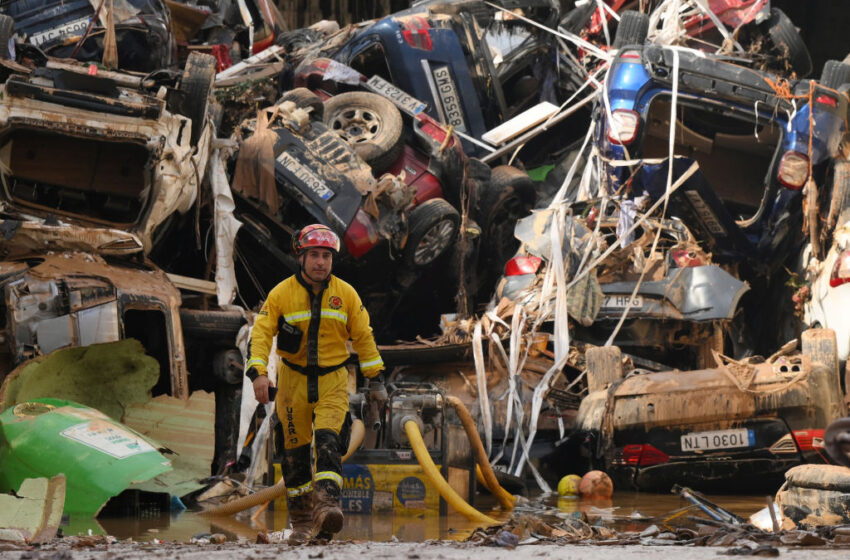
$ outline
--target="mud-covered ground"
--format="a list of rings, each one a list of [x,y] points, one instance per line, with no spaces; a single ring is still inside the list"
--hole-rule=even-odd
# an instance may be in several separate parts
[[[702,560],[730,553],[728,547],[632,546],[606,546],[587,544],[563,545],[544,544],[519,546],[514,549],[476,546],[463,543],[440,541],[429,541],[421,543],[344,542],[300,547],[231,543],[202,545],[171,543],[120,543],[73,548],[69,543],[61,543],[30,550],[4,550],[0,546],[0,557],[5,559],[48,560],[126,560],[160,558],[178,558],[182,560],[228,560],[234,558],[261,560],[284,556],[289,560],[316,560],[354,559],[370,557],[374,560],[386,559],[437,560],[514,560],[538,558],[617,560]],[[807,560],[830,560],[847,557],[848,549],[808,548],[804,550],[794,547],[761,552],[760,556],[775,556],[804,555]]]

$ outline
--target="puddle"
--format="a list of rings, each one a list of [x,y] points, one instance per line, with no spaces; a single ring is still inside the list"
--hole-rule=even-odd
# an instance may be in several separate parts
[[[160,515],[138,518],[72,519],[61,527],[66,535],[91,533],[110,534],[119,539],[131,538],[141,542],[154,540],[187,542],[195,535],[206,533],[224,533],[230,540],[247,539],[253,542],[258,532],[283,530],[287,525],[287,511],[268,511],[252,521],[247,513],[234,517],[212,519],[190,512],[184,512],[178,515]],[[608,525],[619,530],[639,530],[651,523],[657,523],[671,512],[690,504],[675,495],[626,492],[617,492],[610,501],[586,501],[575,499],[558,499],[555,495],[540,499],[532,498],[529,504],[520,509],[529,513],[546,510],[550,513],[573,514],[584,512],[593,521],[601,517],[608,519]],[[433,539],[448,540],[463,540],[475,529],[476,524],[453,512],[445,516],[429,513],[418,515],[396,515],[384,512],[369,514],[346,514],[344,527],[338,538],[342,540],[356,540],[387,541],[394,537],[402,542],[419,542]],[[709,495],[709,500],[745,518],[766,506],[765,496]],[[508,516],[492,510],[497,503],[488,496],[477,500],[475,506],[487,514],[505,520]]]

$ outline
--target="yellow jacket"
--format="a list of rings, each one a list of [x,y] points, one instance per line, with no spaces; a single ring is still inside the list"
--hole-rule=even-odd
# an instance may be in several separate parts
[[[312,290],[301,279],[300,274],[296,274],[279,283],[269,294],[252,329],[249,345],[249,359],[247,367],[254,367],[260,375],[267,375],[267,359],[270,353],[273,338],[278,332],[278,321],[281,316],[291,325],[297,326],[302,332],[300,345],[297,352],[291,353],[276,349],[278,356],[298,366],[317,366],[325,368],[342,364],[350,356],[345,342],[351,338],[353,349],[358,355],[361,370],[366,377],[375,377],[383,368],[383,363],[375,343],[367,312],[354,288],[346,282],[331,274],[321,294],[312,294]],[[310,344],[309,335],[314,331],[318,333],[318,344]]]

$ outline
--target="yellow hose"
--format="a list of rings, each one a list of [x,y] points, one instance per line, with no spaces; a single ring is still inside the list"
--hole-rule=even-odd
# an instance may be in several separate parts
[[[476,469],[476,474],[480,473],[482,483],[498,500],[503,509],[510,510],[515,506],[516,498],[504,489],[499,483],[487,457],[483,444],[470,413],[461,400],[454,396],[448,396],[446,400],[457,412],[475,454],[477,464]]]
[[[404,428],[413,450],[421,467],[431,482],[437,489],[442,497],[457,511],[470,520],[492,525],[500,524],[500,522],[480,512],[472,507],[455,492],[442,476],[433,462],[423,440],[417,424],[414,420],[406,420],[404,424]]]
[[[269,502],[285,494],[286,490],[284,479],[282,477],[276,484],[249,495],[218,506],[204,512],[206,515],[215,516],[230,516],[255,506]],[[346,454],[342,458],[343,462],[352,455],[361,445],[365,436],[365,424],[359,419],[354,419],[351,428],[351,437]]]
[[[365,425],[361,419],[354,419],[351,428],[351,435],[348,449],[341,459],[343,463],[361,446],[365,436]]]

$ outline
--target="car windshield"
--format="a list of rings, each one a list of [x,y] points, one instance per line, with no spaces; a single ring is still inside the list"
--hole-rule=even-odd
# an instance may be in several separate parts
[[[755,121],[732,115],[718,107],[681,100],[677,108],[677,120],[674,151],[676,155],[688,157],[697,161],[701,172],[729,211],[739,222],[749,220],[756,216],[764,197],[772,160],[782,138],[782,125],[774,121]],[[647,132],[644,140],[642,158],[667,158],[670,108],[670,96],[661,94],[652,100],[647,117]]]

